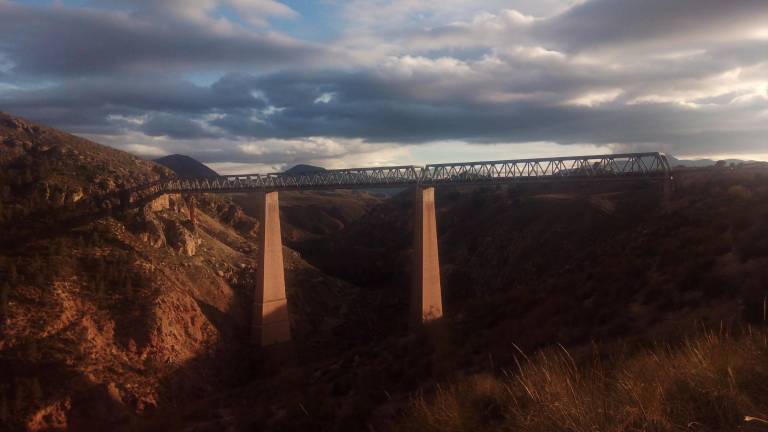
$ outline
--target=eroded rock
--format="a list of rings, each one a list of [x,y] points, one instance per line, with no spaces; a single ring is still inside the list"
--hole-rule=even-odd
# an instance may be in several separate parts
[[[66,197],[66,201],[69,203],[75,203],[79,201],[83,198],[84,194],[82,189],[78,187],[69,190]]]
[[[166,193],[148,203],[147,206],[151,211],[156,212],[169,209],[170,205],[169,197]]]
[[[167,244],[178,252],[188,256],[194,256],[201,241],[199,237],[183,226],[180,222],[173,220],[167,222],[165,235],[166,235]]]
[[[167,242],[163,225],[148,206],[142,208],[140,216],[141,226],[140,238],[145,242],[156,248],[165,246]]]

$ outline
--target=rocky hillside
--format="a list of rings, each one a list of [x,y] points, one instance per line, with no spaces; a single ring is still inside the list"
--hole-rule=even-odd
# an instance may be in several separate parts
[[[0,113],[0,186],[0,199],[3,205],[0,209],[0,220],[20,218],[41,209],[49,209],[55,206],[75,205],[85,197],[115,192],[120,185],[131,186],[173,175],[171,171],[161,166],[114,149],[96,144],[69,134]]]
[[[174,175],[163,166],[60,132],[5,115],[0,118],[0,174],[2,221],[0,249],[0,423],[11,429],[46,430],[64,428],[75,430],[131,429],[143,417],[218,391],[253,374],[248,339],[256,251],[254,234],[260,222],[243,214],[232,201],[215,197],[200,197],[196,226],[190,222],[187,208],[180,196],[164,196],[139,209],[121,213],[114,209],[82,218],[77,225],[55,225],[58,219],[90,196],[111,192],[121,183],[129,185]],[[334,349],[329,335],[351,319],[348,308],[357,288],[323,274],[286,248],[287,285],[296,322],[295,335],[315,356]],[[53,221],[44,229],[38,229],[43,221]]]
[[[365,215],[372,209],[383,202],[383,198],[364,191],[350,190],[333,191],[284,192],[279,195],[281,209],[282,233],[285,242],[292,247],[300,243],[314,240],[324,242],[334,235]],[[236,194],[228,197],[234,202],[249,216],[256,217],[259,211],[257,197],[252,194]]]

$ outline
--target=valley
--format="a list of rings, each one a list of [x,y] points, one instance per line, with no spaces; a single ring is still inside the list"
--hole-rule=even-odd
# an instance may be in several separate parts
[[[364,190],[280,192],[286,283],[294,337],[287,351],[279,354],[254,348],[249,342],[259,223],[255,197],[251,194],[197,195],[195,224],[181,195],[165,195],[136,210],[99,209],[99,216],[73,227],[56,225],[57,218],[89,196],[180,174],[165,167],[22,119],[0,114],[0,271],[2,275],[2,325],[0,335],[0,417],[9,430],[440,430],[483,428],[489,430],[586,430],[602,421],[582,414],[562,423],[525,423],[518,419],[546,409],[520,405],[520,383],[547,386],[532,379],[555,369],[578,381],[585,393],[597,358],[612,368],[627,368],[635,381],[654,374],[654,366],[643,366],[644,353],[666,347],[656,356],[683,369],[690,343],[732,351],[744,341],[744,355],[723,358],[746,362],[729,388],[710,403],[722,415],[708,416],[706,410],[673,412],[653,408],[634,415],[635,429],[613,425],[614,430],[669,430],[684,419],[702,424],[701,431],[760,426],[742,419],[768,413],[765,331],[765,300],[768,295],[768,166],[758,163],[729,167],[675,169],[675,191],[668,201],[659,186],[614,184],[477,186],[437,189],[436,206],[445,318],[420,329],[410,328],[407,319],[413,255],[413,197],[409,190],[383,195]],[[729,364],[712,367],[718,356],[701,354],[715,381],[728,383]],[[659,388],[701,382],[696,374],[658,382]],[[683,406],[699,393],[667,390]]]

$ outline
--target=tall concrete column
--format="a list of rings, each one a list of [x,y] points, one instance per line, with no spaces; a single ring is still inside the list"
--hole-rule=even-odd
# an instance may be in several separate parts
[[[186,205],[188,210],[189,214],[190,221],[193,226],[196,226],[195,201],[194,195],[182,195],[182,198]]]
[[[433,187],[417,187],[416,194],[416,208],[414,226],[414,253],[415,257],[414,270],[414,282],[412,287],[411,306],[411,318],[414,325],[442,317],[443,313],[438,251],[434,191]]]
[[[256,345],[265,346],[290,340],[290,319],[287,308],[279,212],[278,192],[266,192],[261,199],[260,213],[261,219],[259,247],[259,264],[254,302],[254,310],[252,334],[252,340]]]

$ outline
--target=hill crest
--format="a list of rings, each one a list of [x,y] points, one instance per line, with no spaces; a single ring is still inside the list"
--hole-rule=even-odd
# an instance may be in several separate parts
[[[305,164],[298,164],[288,169],[283,172],[285,174],[298,174],[327,171],[326,169],[321,167]]]
[[[155,162],[168,168],[175,172],[179,177],[219,177],[218,173],[203,163],[189,156],[178,154],[173,154],[159,158],[153,160]]]

